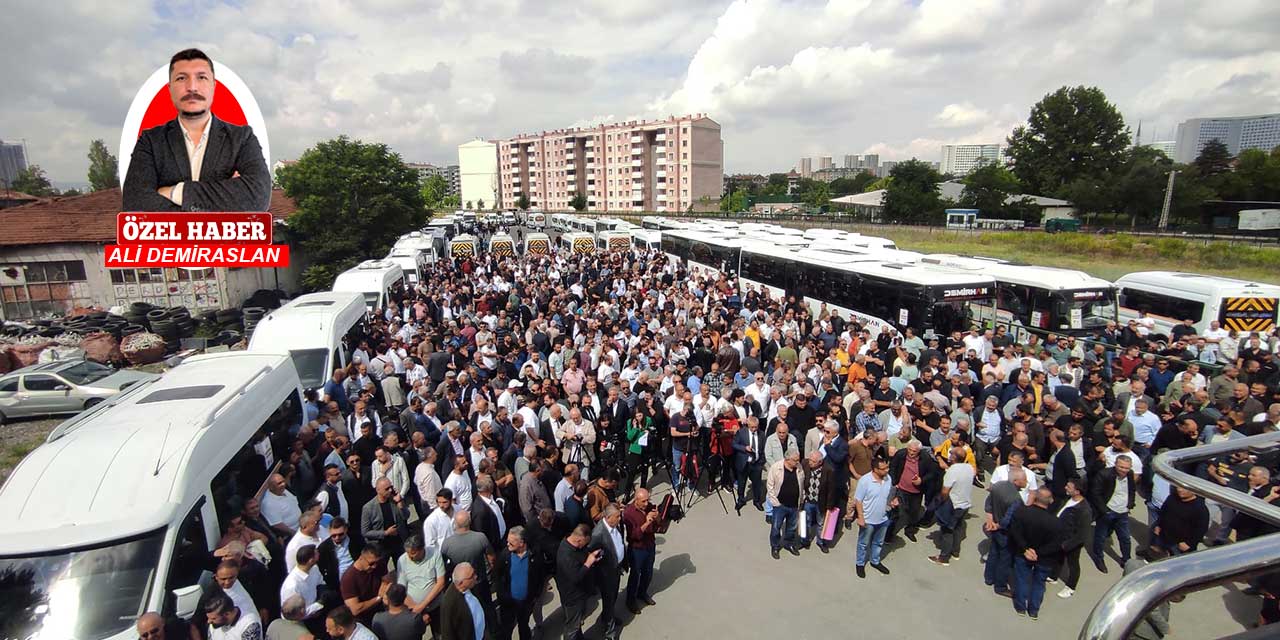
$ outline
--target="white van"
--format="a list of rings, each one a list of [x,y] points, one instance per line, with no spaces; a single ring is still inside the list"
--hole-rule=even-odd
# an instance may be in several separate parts
[[[136,618],[148,611],[190,619],[204,589],[213,584],[208,561],[231,516],[260,492],[277,460],[268,467],[259,430],[270,436],[303,424],[302,396],[290,357],[283,354],[235,352],[192,357],[158,379],[141,383],[58,426],[43,444],[19,463],[0,490],[0,573],[13,579],[2,590],[11,608],[7,630],[12,637],[35,638],[133,640]]]
[[[477,256],[481,247],[479,239],[473,235],[464,233],[455,237],[450,241],[449,254],[452,259],[460,260],[467,258],[473,258]]]
[[[400,266],[408,284],[413,285],[422,281],[431,262],[428,258],[428,253],[413,248],[396,246],[391,251],[383,260],[391,262]]]
[[[561,234],[560,238],[560,245],[563,251],[567,254],[592,254],[595,250],[595,239],[591,233],[581,232],[571,232]]]
[[[1234,329],[1245,335],[1253,331],[1268,332],[1275,326],[1280,286],[1270,285],[1223,277],[1179,272],[1153,271],[1127,274],[1116,281],[1120,322],[1137,318],[1142,310],[1155,322],[1155,333],[1168,335],[1174,325],[1187,318],[1191,318],[1198,334],[1203,335],[1210,327],[1210,321],[1218,320],[1226,331]]]
[[[516,245],[514,240],[509,234],[503,233],[496,233],[490,238],[488,248],[488,253],[501,257],[514,257],[516,254]]]
[[[551,252],[551,242],[549,237],[546,233],[536,232],[532,232],[525,235],[524,248],[525,255],[549,255]]]
[[[398,264],[385,260],[367,260],[337,276],[331,290],[335,292],[354,292],[363,294],[366,306],[369,310],[385,309],[390,298],[390,291],[404,286],[404,272]]]
[[[323,386],[335,369],[349,365],[350,352],[357,345],[343,339],[362,334],[367,312],[362,295],[354,292],[318,292],[298,297],[270,313],[259,322],[248,344],[249,352],[289,353],[304,389],[317,389]]]
[[[526,221],[525,225],[531,229],[545,229],[547,226],[546,214],[542,212],[533,211],[535,212],[528,212],[525,217]]]

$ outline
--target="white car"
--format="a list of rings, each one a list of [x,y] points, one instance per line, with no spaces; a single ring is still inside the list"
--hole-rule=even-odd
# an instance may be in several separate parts
[[[159,377],[155,374],[129,370],[119,370],[88,360],[72,360],[38,364],[22,368],[0,377],[0,425],[10,418],[66,414],[75,414],[115,395],[134,383]]]

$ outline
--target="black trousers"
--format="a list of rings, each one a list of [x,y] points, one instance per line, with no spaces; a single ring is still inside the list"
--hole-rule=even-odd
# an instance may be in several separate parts
[[[541,593],[530,593],[524,602],[504,602],[501,606],[500,616],[501,620],[499,638],[508,639],[512,637],[512,633],[518,631],[518,637],[522,640],[530,640],[532,633],[529,621]]]
[[[737,490],[738,502],[745,504],[747,484],[750,484],[752,504],[763,505],[765,489],[762,479],[763,461],[756,462],[738,466],[737,481]]]
[[[614,575],[609,575],[602,571],[599,583],[599,591],[601,599],[601,611],[599,620],[606,633],[618,624],[618,620],[616,612],[616,603],[621,585],[621,575],[616,569]]]
[[[639,454],[628,452],[626,456],[626,476],[625,483],[623,487],[623,494],[629,497],[635,489],[635,482],[638,475],[641,488],[648,484],[649,469],[648,464],[648,456],[644,453]]]
[[[899,506],[894,510],[893,522],[885,538],[891,538],[899,531],[906,531],[913,534],[917,531],[919,521],[921,517],[921,507],[923,499],[923,493],[910,493],[903,491],[898,491]]]
[[[1055,578],[1060,578],[1064,581],[1065,586],[1074,590],[1081,575],[1080,562],[1080,557],[1084,546],[1078,546],[1073,549],[1065,552],[1062,559],[1062,563],[1055,567],[1051,572],[1051,576]]]

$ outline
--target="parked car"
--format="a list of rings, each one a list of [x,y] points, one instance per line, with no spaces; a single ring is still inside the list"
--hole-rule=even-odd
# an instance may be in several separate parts
[[[155,374],[131,370],[119,370],[88,360],[68,360],[34,365],[22,368],[0,377],[0,425],[10,418],[77,413],[113,396],[134,383],[159,377]]]

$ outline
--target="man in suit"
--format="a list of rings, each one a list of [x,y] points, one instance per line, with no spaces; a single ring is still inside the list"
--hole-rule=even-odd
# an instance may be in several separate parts
[[[402,497],[394,492],[390,481],[382,477],[376,484],[376,497],[363,506],[361,517],[361,528],[362,536],[365,541],[377,541],[390,555],[397,556],[403,552],[402,543],[409,533],[408,519],[409,515],[408,508]]]
[[[500,638],[510,638],[513,631],[518,630],[520,640],[530,640],[532,633],[528,622],[544,591],[545,577],[545,567],[529,544],[524,526],[516,526],[506,533],[506,547],[499,555],[493,570],[493,581],[501,611]]]
[[[601,549],[588,550],[587,546],[592,534],[590,525],[582,524],[574,528],[568,537],[560,543],[556,558],[555,582],[564,614],[565,640],[581,640],[583,636],[581,629],[586,610],[586,606],[593,584],[593,566],[600,562],[605,552]]]
[[[267,211],[270,205],[271,179],[259,142],[250,127],[232,125],[213,117],[211,110],[216,84],[213,62],[199,49],[187,49],[174,54],[169,64],[169,93],[178,114],[176,119],[143,132],[134,147],[122,191],[124,211]]]
[[[455,567],[452,574],[452,587],[446,589],[439,613],[441,617],[441,640],[476,640],[485,637],[486,619],[480,601],[470,590],[479,582],[476,572],[471,564],[464,562]]]
[[[437,446],[437,454],[436,466],[441,478],[445,478],[455,467],[454,461],[456,457],[467,455],[468,443],[464,437],[461,424],[455,421],[451,421],[445,425],[446,437],[442,437]],[[473,473],[468,469],[468,475]]]
[[[762,475],[765,463],[764,452],[765,435],[759,431],[759,419],[755,416],[748,416],[747,421],[747,428],[738,430],[733,439],[734,464],[737,480],[737,490],[738,496],[735,507],[739,515],[743,506],[747,503],[746,488],[749,481],[751,488],[751,501],[758,510],[764,510],[764,489]]]
[[[500,549],[506,532],[507,526],[500,507],[494,498],[494,482],[490,476],[482,476],[477,479],[475,487],[477,495],[471,505],[471,525],[473,530],[482,533],[489,540],[490,548],[495,550]]]
[[[353,536],[349,535],[349,526],[345,519],[338,517],[331,521],[329,529],[329,537],[322,541],[317,548],[319,559],[317,566],[326,585],[335,592],[340,591],[340,579],[342,574],[354,561],[360,554],[363,544]]]
[[[616,611],[616,603],[626,559],[626,550],[625,537],[621,530],[622,512],[616,504],[611,503],[603,510],[603,516],[593,531],[589,549],[604,550],[596,569],[601,602],[600,620],[604,625],[604,637],[609,640],[616,640],[620,634],[620,626]]]

